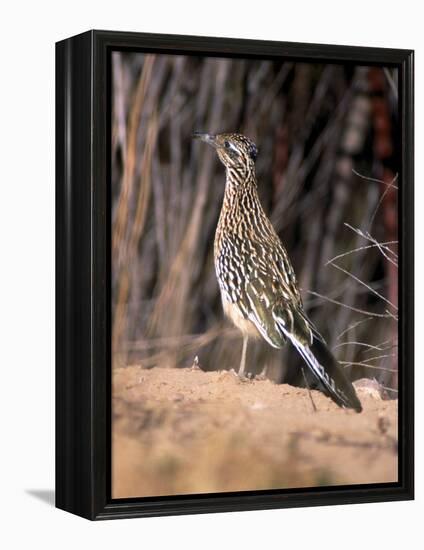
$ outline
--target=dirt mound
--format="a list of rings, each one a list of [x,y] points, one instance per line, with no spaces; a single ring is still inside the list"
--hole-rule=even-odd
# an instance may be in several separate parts
[[[297,487],[392,482],[397,481],[397,401],[382,400],[376,393],[360,386],[357,391],[365,410],[361,414],[341,409],[321,393],[272,383],[268,380],[241,381],[232,371],[204,372],[197,368],[185,369],[155,368],[147,371],[136,365],[114,370],[113,381],[112,493],[115,498]],[[313,409],[311,395],[318,410]]]

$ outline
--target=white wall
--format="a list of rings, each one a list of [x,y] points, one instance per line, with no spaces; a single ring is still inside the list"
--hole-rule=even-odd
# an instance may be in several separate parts
[[[206,549],[291,547],[336,548],[398,548],[409,534],[422,538],[423,467],[417,471],[417,498],[415,502],[304,509],[117,521],[93,524],[54,509],[26,491],[54,488],[54,377],[54,42],[90,28],[220,36],[406,48],[417,49],[416,98],[417,141],[416,204],[422,208],[424,83],[422,18],[417,0],[334,2],[328,0],[283,2],[275,0],[252,2],[238,0],[176,1],[172,2],[76,0],[66,2],[40,1],[34,2],[4,2],[1,9],[0,118],[0,320],[1,324],[0,369],[0,492],[1,520],[0,539],[9,539],[3,548],[72,548],[76,545],[108,549],[121,547]],[[417,405],[417,465],[423,464],[423,406],[421,398]],[[416,364],[418,394],[423,387],[422,351],[418,346]],[[423,281],[421,246],[417,246],[417,281]],[[416,241],[424,240],[424,224],[419,210]],[[417,311],[424,311],[423,293],[417,289]],[[421,325],[418,317],[417,325],[419,342]]]

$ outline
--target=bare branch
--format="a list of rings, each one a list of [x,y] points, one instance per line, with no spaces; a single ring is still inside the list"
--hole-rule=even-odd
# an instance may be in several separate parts
[[[392,340],[390,339],[387,340],[375,346],[374,347],[379,351],[385,351],[399,347],[396,345],[398,344],[393,344],[389,346],[383,347],[386,344]],[[361,353],[365,354],[370,352],[370,350],[365,350]]]
[[[386,314],[381,314],[364,310],[350,306],[347,306],[341,302],[335,300],[313,291],[308,291],[308,293],[330,302],[341,306],[356,312],[373,317],[386,318],[390,318],[388,317],[394,318],[393,314],[386,311]]]
[[[399,189],[398,188],[394,183],[397,179],[398,177],[397,173],[391,183],[388,183],[384,181],[379,179],[366,176],[363,175],[358,172],[354,169],[352,169],[352,172],[356,175],[362,179],[373,182],[380,183],[389,187],[391,187],[395,189]]]
[[[347,223],[344,224],[344,225],[362,237],[380,247],[382,247],[382,243],[380,243],[373,237],[367,232],[365,232],[359,229],[354,227]],[[391,244],[398,244],[398,241],[389,241],[383,248],[388,252],[392,254],[395,258],[397,258],[397,254],[386,245]]]
[[[384,243],[377,243],[370,245],[359,247],[344,253],[338,255],[327,261],[324,265],[327,266],[332,263],[336,260],[344,257],[354,253],[360,251],[377,247],[382,253],[386,258],[387,260],[397,267],[398,267],[397,262],[388,257],[381,249],[383,247],[389,244],[397,244],[397,241],[389,241]]]
[[[353,274],[336,264],[332,263],[331,265],[337,269],[341,271],[353,279],[360,284],[368,289],[377,296],[381,299],[387,303],[397,311],[399,309],[387,299],[370,286],[360,279]]]
[[[358,366],[375,369],[375,370],[379,370],[389,372],[397,372],[397,370],[384,367],[376,366],[377,365],[372,365],[362,362],[339,361],[340,364],[345,368],[352,366]]]
[[[364,359],[363,360],[364,363],[368,363],[370,361],[383,359],[396,356],[393,354],[387,354],[383,355],[375,356]]]
[[[378,347],[364,342],[352,341],[346,341],[348,342],[343,342],[338,344],[332,348],[334,350],[341,347],[349,345],[354,345],[361,346],[373,349],[374,350],[381,351],[381,348]]]

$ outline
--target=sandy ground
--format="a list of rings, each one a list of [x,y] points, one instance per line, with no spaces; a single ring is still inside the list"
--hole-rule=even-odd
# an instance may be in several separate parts
[[[136,365],[114,370],[113,383],[112,493],[115,498],[330,485],[387,482],[397,481],[397,401],[382,400],[376,392],[357,388],[365,411],[360,414],[338,408],[332,401],[319,392],[275,384],[267,380],[240,380],[232,371],[204,372],[197,367],[182,369],[156,368],[147,371]],[[312,407],[311,394],[317,410]]]

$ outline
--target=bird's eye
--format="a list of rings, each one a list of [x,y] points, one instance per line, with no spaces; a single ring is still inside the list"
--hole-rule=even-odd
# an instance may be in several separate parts
[[[229,141],[225,141],[224,143],[224,147],[227,149],[230,149],[231,147],[231,145]]]

